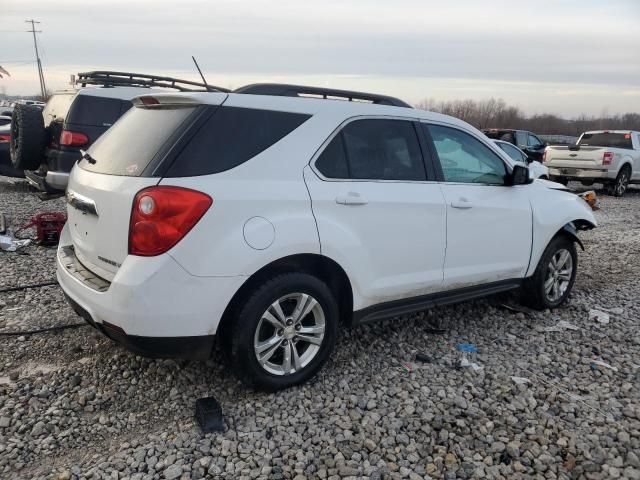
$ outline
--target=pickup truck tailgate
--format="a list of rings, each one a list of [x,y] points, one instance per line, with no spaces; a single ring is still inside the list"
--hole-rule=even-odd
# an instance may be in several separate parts
[[[567,147],[547,147],[546,158],[546,165],[549,167],[591,168],[597,168],[602,167],[604,153],[606,149],[602,147],[583,146],[578,150],[571,150]]]

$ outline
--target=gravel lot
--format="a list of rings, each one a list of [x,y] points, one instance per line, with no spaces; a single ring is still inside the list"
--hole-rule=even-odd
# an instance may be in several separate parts
[[[337,349],[326,367],[311,383],[272,395],[247,391],[221,366],[217,355],[209,362],[154,361],[132,355],[87,327],[43,334],[0,338],[0,477],[73,479],[302,478],[623,478],[640,479],[640,301],[640,190],[632,189],[621,200],[601,195],[600,228],[581,234],[588,251],[581,252],[578,279],[568,306],[553,312],[511,312],[500,305],[513,298],[493,298],[430,311],[341,332]],[[0,294],[0,330],[5,332],[79,322],[56,286]],[[54,279],[54,250],[30,245],[24,255],[0,252],[0,288]],[[41,202],[24,183],[0,177],[0,210],[5,212],[14,229],[37,211],[63,209],[63,199]],[[224,434],[201,435],[193,418],[195,398],[213,395],[222,403],[228,428]],[[476,343],[481,371],[455,368],[459,355],[455,345],[464,342]],[[603,325],[588,317],[590,309],[608,310],[611,323]],[[443,335],[428,333],[429,322],[438,319],[447,330]],[[578,327],[574,330],[546,331],[562,320]],[[431,363],[416,363],[413,359],[417,351],[430,355]],[[519,384],[511,377],[526,377],[530,383]],[[599,359],[614,368],[592,363]]]

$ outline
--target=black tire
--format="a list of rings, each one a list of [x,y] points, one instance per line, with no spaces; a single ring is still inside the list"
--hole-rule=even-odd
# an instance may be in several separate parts
[[[607,194],[611,195],[615,197],[622,197],[626,191],[631,177],[631,169],[628,165],[624,165],[620,170],[614,182],[606,186]]]
[[[586,181],[584,180],[580,183],[584,186],[591,186],[595,183],[594,182],[593,180]]]
[[[25,170],[34,170],[38,168],[42,162],[45,142],[45,132],[43,115],[41,109],[28,105],[19,105],[15,107],[12,117],[10,150],[11,160],[14,168]]]
[[[532,277],[526,279],[522,288],[522,299],[524,303],[533,308],[539,310],[556,308],[562,305],[568,297],[574,284],[578,266],[577,257],[577,253],[574,241],[565,235],[560,234],[553,238],[546,248]],[[553,298],[553,295],[547,293],[545,284],[553,274],[551,270],[551,263],[553,258],[563,250],[569,253],[572,267],[565,290],[558,298]]]
[[[230,344],[228,361],[238,376],[247,386],[262,390],[271,391],[287,388],[305,381],[314,376],[327,360],[335,345],[339,315],[339,309],[331,291],[326,284],[314,276],[303,273],[283,273],[263,283],[256,290],[252,292],[233,319],[233,323],[227,331],[223,342]],[[324,337],[308,364],[289,374],[275,374],[266,370],[258,360],[254,341],[258,341],[261,332],[257,333],[258,328],[271,327],[269,321],[261,324],[261,320],[272,304],[279,301],[284,297],[295,294],[307,294],[317,301],[324,317]],[[283,342],[290,342],[288,347],[298,349],[293,343],[297,337],[286,341],[285,336],[296,332],[285,332],[281,329],[274,332],[270,338],[281,337]],[[285,358],[286,344],[278,346],[274,346],[271,358]],[[297,340],[303,349],[300,358],[304,357],[307,348],[312,348],[311,343],[306,346],[304,341]],[[316,315],[315,310],[299,320],[308,319],[310,314]]]

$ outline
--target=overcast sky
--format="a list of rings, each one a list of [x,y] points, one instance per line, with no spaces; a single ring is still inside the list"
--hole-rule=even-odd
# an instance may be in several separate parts
[[[210,83],[230,88],[261,81],[277,81],[373,91],[394,95],[413,103],[429,98],[440,100],[497,97],[516,105],[528,113],[554,112],[565,116],[640,111],[640,0],[496,0],[457,0],[453,1],[403,0],[370,1],[360,0],[179,0],[111,0],[107,2],[84,0],[0,0],[0,64],[13,75],[0,80],[0,90],[12,95],[38,93],[37,73],[34,61],[33,41],[23,20],[37,18],[43,31],[38,37],[48,89],[63,88],[73,72],[104,69],[163,74],[197,79],[190,57],[195,54]]]

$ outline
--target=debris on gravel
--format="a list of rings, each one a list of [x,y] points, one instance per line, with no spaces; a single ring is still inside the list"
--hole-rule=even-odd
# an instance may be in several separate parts
[[[621,199],[600,194],[599,229],[581,233],[587,251],[580,253],[577,283],[568,304],[560,310],[537,312],[503,308],[505,301],[517,304],[517,298],[491,298],[422,312],[340,332],[339,343],[327,366],[309,383],[273,394],[255,393],[239,384],[217,354],[206,363],[147,359],[131,354],[88,327],[34,335],[1,336],[2,332],[78,323],[58,286],[0,293],[0,478],[49,479],[290,479],[565,478],[640,478],[640,274],[640,191],[632,188]],[[0,288],[50,281],[55,278],[55,250],[29,245],[22,254],[0,252]],[[24,182],[0,178],[0,206],[13,230],[39,211],[64,209],[64,199],[41,202]],[[194,418],[195,399],[213,395],[222,405],[227,429],[222,433],[202,434]],[[474,343],[479,370],[458,367],[461,343]],[[609,323],[595,321],[591,310],[608,314]],[[429,332],[435,323],[447,330],[440,335]],[[417,353],[428,355],[429,361],[413,363]]]

